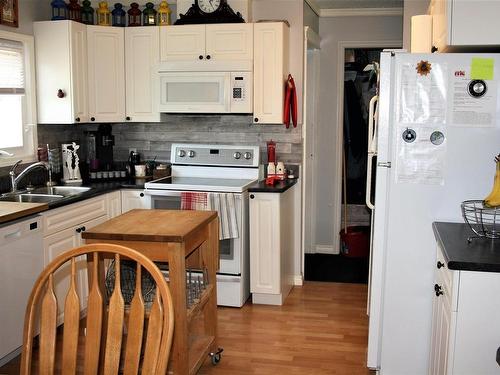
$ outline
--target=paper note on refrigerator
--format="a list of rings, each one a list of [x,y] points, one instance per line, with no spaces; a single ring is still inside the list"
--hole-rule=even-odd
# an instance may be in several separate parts
[[[410,128],[399,124],[396,136],[397,140],[396,175],[396,183],[407,183],[433,185],[444,185],[444,173],[446,150],[446,132],[444,126],[414,125]],[[411,141],[405,138],[408,133],[411,134]]]
[[[446,123],[447,108],[447,65],[426,61],[421,61],[412,65],[412,63],[402,64],[398,73],[398,94],[396,100],[399,122],[406,124],[422,124],[427,123],[438,124],[442,124]],[[425,69],[422,69],[422,64],[425,64]]]
[[[451,125],[457,126],[486,127],[494,126],[496,121],[497,101],[497,82],[471,79],[472,73],[469,74],[469,68],[460,66],[455,68],[451,80]]]
[[[494,80],[494,64],[495,62],[493,58],[480,58],[476,57],[472,58],[471,65],[471,79],[476,80],[474,79],[483,80]]]

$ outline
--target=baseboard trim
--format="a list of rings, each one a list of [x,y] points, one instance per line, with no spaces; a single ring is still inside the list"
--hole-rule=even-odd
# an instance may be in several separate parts
[[[303,276],[301,275],[294,275],[293,278],[293,285],[298,286],[302,286],[303,284]]]
[[[338,254],[339,252],[339,250],[335,251],[334,247],[333,246],[321,245],[316,245],[315,248],[315,253],[324,254]]]

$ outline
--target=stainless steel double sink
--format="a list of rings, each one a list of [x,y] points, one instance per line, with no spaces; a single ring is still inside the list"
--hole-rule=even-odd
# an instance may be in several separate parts
[[[30,191],[26,190],[13,193],[7,193],[0,196],[0,201],[18,202],[39,203],[49,203],[63,199],[67,197],[81,194],[93,189],[89,187],[71,186],[54,186],[52,187],[40,187]]]

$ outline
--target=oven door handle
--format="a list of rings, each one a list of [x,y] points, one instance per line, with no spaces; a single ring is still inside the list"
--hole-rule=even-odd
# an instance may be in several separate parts
[[[162,196],[169,197],[179,197],[181,196],[181,192],[177,191],[163,190],[144,190],[144,194],[150,196],[154,197],[155,196],[159,196],[164,197]]]

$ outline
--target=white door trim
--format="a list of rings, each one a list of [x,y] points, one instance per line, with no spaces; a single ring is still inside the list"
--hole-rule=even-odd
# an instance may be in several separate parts
[[[343,140],[344,96],[344,72],[345,50],[349,48],[399,48],[403,45],[403,40],[382,40],[378,41],[339,41],[337,49],[338,60],[337,63],[337,83],[338,91],[336,107],[337,107],[337,125],[335,137],[335,148],[336,152],[334,156],[334,193],[333,234],[333,243],[334,255],[339,253],[340,236],[339,233],[341,229],[342,185],[342,162]]]
[[[315,227],[315,217],[316,207],[306,207],[307,196],[312,194],[315,190],[315,177],[309,181],[305,178],[309,172],[307,158],[310,153],[314,154],[314,150],[309,150],[307,141],[308,139],[308,104],[308,98],[307,94],[309,85],[307,72],[309,68],[308,59],[308,51],[312,50],[314,55],[313,59],[314,79],[316,88],[313,100],[315,104],[315,117],[317,117],[317,105],[319,92],[320,52],[320,38],[318,34],[307,25],[304,29],[304,54],[303,58],[304,62],[303,81],[304,103],[302,136],[303,152],[302,166],[301,170],[302,190],[302,220],[301,229],[302,233],[301,250],[301,267],[302,275],[304,275],[304,270],[305,254],[306,248],[311,250],[313,246],[312,235],[312,231]],[[306,222],[305,217],[307,211],[312,211],[311,222]],[[311,164],[312,174],[314,176],[316,169],[315,158]],[[311,242],[306,244],[306,226],[310,232],[309,238]]]

